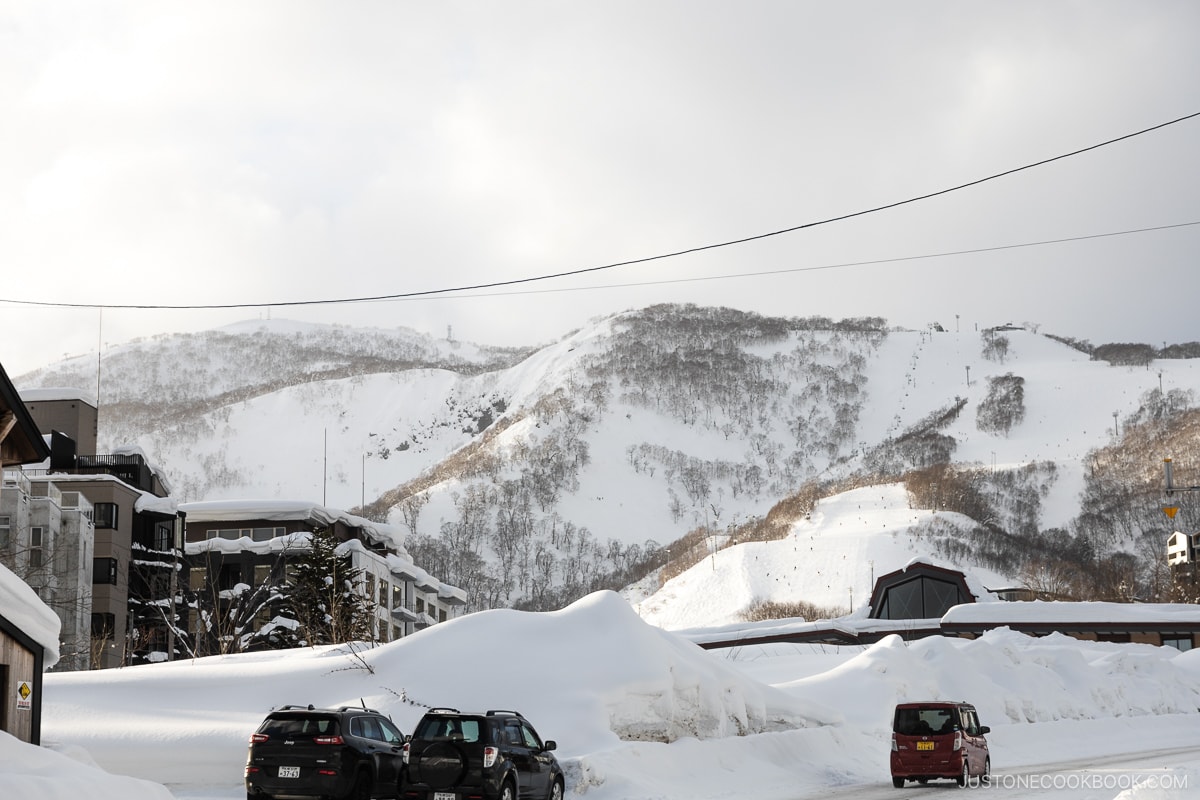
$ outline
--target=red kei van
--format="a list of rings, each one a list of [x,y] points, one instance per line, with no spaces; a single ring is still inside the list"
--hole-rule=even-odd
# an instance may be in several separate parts
[[[953,779],[961,786],[968,786],[974,778],[985,784],[990,774],[990,758],[985,734],[991,731],[989,727],[980,725],[975,708],[969,703],[948,701],[898,703],[894,714],[890,761],[893,785],[900,789],[908,779],[922,783],[932,779]]]

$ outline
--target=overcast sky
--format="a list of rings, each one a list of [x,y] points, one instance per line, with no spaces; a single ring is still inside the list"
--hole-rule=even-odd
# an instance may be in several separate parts
[[[1200,118],[932,199],[743,244],[570,277],[427,299],[286,308],[176,311],[63,309],[11,303],[194,305],[279,303],[400,294],[507,281],[608,265],[799,226],[928,194],[1200,112],[1200,2],[667,2],[149,2],[0,0],[0,316],[0,361],[13,376],[63,357],[158,333],[205,329],[260,316],[383,327],[407,326],[439,336],[505,344],[549,343],[601,314],[662,302],[718,304],[775,315],[880,316],[905,327],[1038,323],[1042,331],[1094,341],[1182,342],[1200,339],[1200,226],[982,253],[852,266],[843,265],[1200,222]]]

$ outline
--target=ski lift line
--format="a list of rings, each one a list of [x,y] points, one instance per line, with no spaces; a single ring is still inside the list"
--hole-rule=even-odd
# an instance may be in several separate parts
[[[747,243],[880,212],[955,192],[1078,155],[1199,117],[1199,111],[1091,145],[960,184],[886,204],[768,232],[624,261],[536,276],[462,286],[392,294],[351,298],[243,303],[180,305],[162,304],[110,304],[15,300],[0,298],[0,302],[30,306],[97,309],[194,310],[291,307],[340,304],[433,297],[471,291],[504,287],[591,273],[660,260]]]

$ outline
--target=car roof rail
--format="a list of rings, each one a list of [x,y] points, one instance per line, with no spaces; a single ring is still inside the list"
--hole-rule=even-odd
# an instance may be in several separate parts
[[[361,706],[342,706],[337,709],[340,712],[345,712],[353,710],[356,711],[362,711],[381,715],[378,710],[359,705]]]
[[[501,709],[494,709],[486,711],[486,716],[501,715],[509,715],[519,717],[523,716],[517,711]]]
[[[428,709],[426,713],[451,713],[456,714],[461,713],[458,709],[454,708],[446,707],[436,707]]]
[[[305,710],[316,710],[312,704],[305,705],[291,704],[286,704],[273,709],[276,711],[280,711],[300,709]]]

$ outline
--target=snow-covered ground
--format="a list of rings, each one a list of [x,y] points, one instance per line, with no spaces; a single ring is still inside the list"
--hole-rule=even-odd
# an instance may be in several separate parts
[[[887,786],[888,723],[894,702],[931,697],[965,698],[975,703],[991,733],[994,771],[1013,775],[1054,761],[1087,764],[1112,754],[1189,747],[1192,755],[1173,759],[1170,780],[1200,791],[1200,650],[1183,653],[1153,646],[1085,643],[1058,636],[1035,639],[1002,629],[974,641],[933,638],[906,644],[894,636],[866,649],[786,645],[708,652],[641,620],[621,597],[608,591],[588,597],[562,611],[540,614],[501,610],[477,613],[370,650],[341,647],[219,657],[114,670],[47,675],[43,750],[0,737],[0,769],[6,797],[107,800],[239,798],[247,737],[270,708],[284,703],[359,704],[380,708],[410,731],[426,705],[517,708],[530,717],[544,737],[557,739],[570,793],[600,800],[631,798],[805,797],[837,788]]]
[[[119,800],[228,800],[245,796],[240,784],[247,738],[270,708],[287,703],[372,706],[387,713],[408,732],[427,706],[519,708],[544,736],[556,740],[568,777],[568,795],[595,799],[748,798],[782,800],[841,792],[858,797],[891,788],[887,769],[890,709],[904,699],[952,698],[972,701],[989,727],[995,774],[1020,786],[1042,773],[1086,787],[1064,797],[1113,798],[1137,782],[1136,800],[1200,797],[1200,649],[1184,652],[1147,645],[1084,642],[1057,635],[1036,639],[1001,628],[975,640],[931,638],[909,643],[892,636],[868,648],[778,644],[709,651],[645,619],[652,600],[660,620],[693,627],[722,622],[722,607],[742,607],[751,596],[794,597],[804,585],[773,581],[768,573],[790,576],[801,563],[836,586],[853,586],[865,604],[871,564],[878,575],[925,553],[908,528],[929,512],[908,509],[901,491],[885,485],[829,498],[785,540],[723,551],[672,581],[638,610],[615,592],[596,593],[558,612],[535,614],[502,609],[472,614],[377,648],[346,646],[218,657],[121,669],[46,675],[42,749],[0,735],[0,781],[4,798]],[[1150,791],[1151,778],[1176,789]]]

